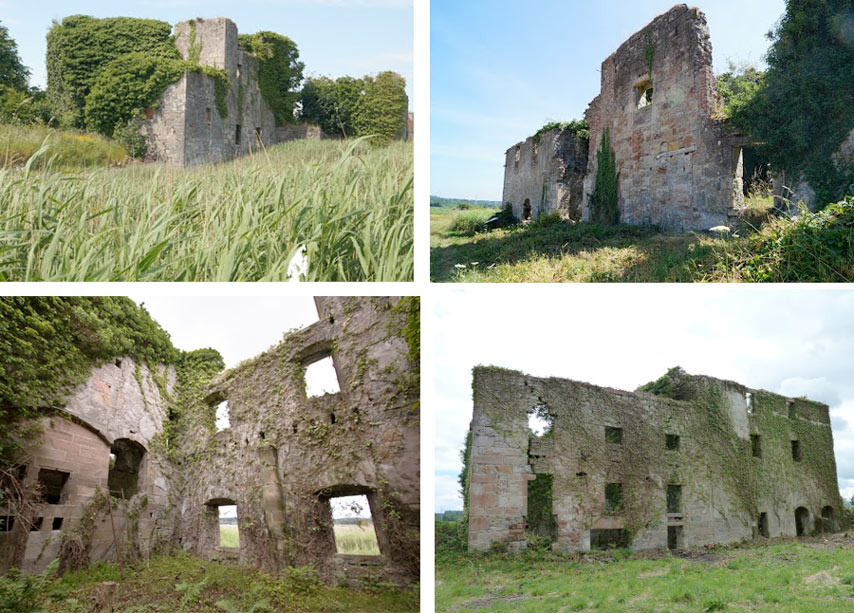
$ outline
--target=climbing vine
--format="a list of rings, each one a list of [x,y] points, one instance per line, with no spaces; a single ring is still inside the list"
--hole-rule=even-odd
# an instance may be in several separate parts
[[[591,216],[594,223],[605,225],[617,225],[619,221],[618,197],[619,191],[619,173],[616,164],[616,156],[611,144],[610,129],[606,127],[603,132],[600,147],[597,153],[597,163],[596,182],[593,194],[590,197]]]
[[[655,52],[656,47],[653,30],[649,30],[646,34],[645,39],[644,55],[650,78],[652,80]]]

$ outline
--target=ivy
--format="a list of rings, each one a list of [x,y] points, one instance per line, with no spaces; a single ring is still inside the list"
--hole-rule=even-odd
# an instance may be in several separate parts
[[[610,129],[606,127],[603,133],[600,147],[597,153],[597,163],[596,184],[593,193],[590,197],[591,218],[594,223],[605,225],[617,225],[619,221],[618,197],[619,189],[619,173],[616,166],[616,155],[611,146]]]
[[[649,30],[646,34],[645,39],[645,43],[644,54],[649,75],[651,80],[653,74],[655,51],[656,47],[653,30]]]
[[[296,43],[289,38],[269,31],[262,31],[251,35],[238,35],[238,43],[241,48],[250,53],[258,60],[258,84],[262,97],[274,113],[277,126],[295,122],[294,110],[299,97],[298,88],[303,78],[304,63],[299,61],[299,52]]]

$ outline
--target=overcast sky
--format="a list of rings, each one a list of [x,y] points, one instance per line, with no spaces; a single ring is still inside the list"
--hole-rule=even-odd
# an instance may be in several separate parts
[[[313,297],[161,297],[129,295],[138,304],[142,303],[154,319],[170,334],[173,343],[178,349],[189,350],[212,347],[222,354],[227,368],[232,368],[244,360],[254,357],[280,342],[285,332],[305,327],[319,320]],[[324,361],[328,368],[319,372],[307,372],[307,388],[310,394],[315,387],[321,395],[325,391],[338,391],[337,380],[330,361]],[[336,499],[333,509],[334,517],[370,517],[367,505],[358,506],[362,496]],[[228,426],[227,413],[218,410],[217,425],[220,429]],[[223,517],[234,517],[234,507],[223,508]],[[360,509],[357,515],[354,508]]]
[[[252,33],[263,30],[273,31],[289,37],[297,43],[307,76],[361,76],[391,69],[405,77],[411,106],[413,70],[413,0],[243,0],[239,2],[220,0],[75,0],[0,0],[0,20],[17,42],[22,62],[32,70],[31,85],[46,87],[45,38],[53,20],[76,14],[104,17],[126,16],[158,19],[172,24],[197,17],[229,17],[235,22],[240,33]]]
[[[549,122],[581,119],[589,103],[600,91],[601,63],[634,33],[677,4],[677,0],[599,0],[592,2],[557,0],[491,0],[487,3],[455,0],[431,0],[431,193],[442,197],[501,200],[505,151]],[[769,43],[765,36],[784,12],[785,0],[716,0],[697,3],[707,16],[714,52],[714,67],[717,73],[727,71],[728,61],[749,62],[762,66]]]
[[[840,491],[847,500],[854,491],[854,291],[738,286],[636,285],[628,292],[624,286],[571,286],[527,286],[511,293],[498,286],[472,291],[438,288],[435,304],[435,378],[434,388],[436,512],[463,508],[456,477],[461,469],[460,453],[472,414],[471,371],[475,365],[494,365],[519,370],[535,376],[557,376],[631,391],[678,365],[690,373],[708,375],[791,396],[804,396],[830,405]]]

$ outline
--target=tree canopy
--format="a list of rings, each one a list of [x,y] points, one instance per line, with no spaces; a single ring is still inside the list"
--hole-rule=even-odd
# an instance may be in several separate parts
[[[299,52],[296,43],[289,38],[273,32],[263,31],[254,34],[238,36],[239,47],[257,57],[258,63],[259,88],[263,97],[274,113],[277,125],[295,122],[294,110],[299,97],[298,89],[303,77],[304,63],[299,61]]]
[[[18,54],[17,45],[15,41],[9,36],[8,29],[0,23],[0,84],[18,90],[22,91],[27,89],[30,72],[22,63]]]

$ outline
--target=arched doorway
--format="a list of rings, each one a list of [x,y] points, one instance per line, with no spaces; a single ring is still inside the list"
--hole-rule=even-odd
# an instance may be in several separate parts
[[[108,486],[111,496],[128,499],[136,494],[139,490],[139,479],[141,472],[141,467],[146,451],[144,447],[132,439],[120,438],[114,441],[110,450],[110,466],[108,476]]]
[[[822,532],[835,532],[836,528],[834,514],[834,510],[832,506],[829,505],[822,508],[821,512],[822,526]]]
[[[797,536],[804,536],[809,534],[809,511],[804,507],[799,507],[795,510],[796,532]]]

